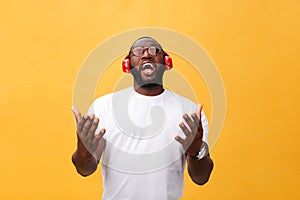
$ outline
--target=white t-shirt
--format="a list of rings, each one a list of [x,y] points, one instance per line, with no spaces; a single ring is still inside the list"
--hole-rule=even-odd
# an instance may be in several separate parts
[[[190,115],[197,111],[197,105],[191,101],[168,90],[156,96],[145,96],[138,93],[132,88],[128,88],[123,90],[103,96],[95,100],[91,106],[88,113],[94,113],[100,120],[96,134],[100,129],[105,128],[106,132],[103,138],[106,140],[106,146],[102,157],[103,195],[102,200],[174,200],[182,197],[183,187],[183,176],[186,158],[183,150],[180,144],[174,139],[177,134],[185,139],[185,137],[178,124],[184,121],[182,117],[183,113]],[[208,131],[208,121],[203,111],[201,117],[204,133],[203,140],[207,143]]]

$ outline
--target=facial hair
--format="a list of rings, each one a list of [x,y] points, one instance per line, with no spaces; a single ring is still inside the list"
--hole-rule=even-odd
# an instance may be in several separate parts
[[[137,84],[138,86],[143,88],[146,89],[151,89],[156,87],[162,85],[163,75],[165,71],[165,65],[161,64],[157,64],[157,69],[156,74],[154,78],[150,80],[144,80],[141,74],[143,73],[141,71],[142,67],[132,67],[130,71],[134,78],[134,80]]]

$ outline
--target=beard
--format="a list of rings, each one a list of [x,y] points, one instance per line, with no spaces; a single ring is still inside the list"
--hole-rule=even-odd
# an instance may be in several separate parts
[[[142,76],[142,67],[132,67],[130,71],[134,78],[134,80],[137,84],[138,86],[143,88],[146,89],[151,89],[162,85],[163,75],[165,71],[165,65],[161,64],[157,64],[157,69],[153,77],[146,78]]]

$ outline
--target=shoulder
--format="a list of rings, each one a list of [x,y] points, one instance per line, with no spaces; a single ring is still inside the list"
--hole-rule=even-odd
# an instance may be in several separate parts
[[[93,103],[95,105],[99,104],[103,104],[111,102],[113,99],[113,98],[122,96],[126,95],[130,95],[131,91],[132,93],[133,88],[129,87],[129,88],[124,89],[114,92],[106,94],[95,99]]]
[[[191,100],[178,94],[178,93],[168,90],[165,91],[167,92],[168,96],[172,96],[176,97],[176,98],[184,110],[188,109],[189,111],[190,109],[195,110],[197,108],[197,104]]]
[[[95,113],[95,111],[100,111],[105,112],[106,110],[112,106],[114,100],[121,100],[124,96],[126,94],[130,94],[130,93],[132,90],[132,88],[128,88],[118,91],[106,94],[95,99],[91,105],[90,105],[88,113]]]

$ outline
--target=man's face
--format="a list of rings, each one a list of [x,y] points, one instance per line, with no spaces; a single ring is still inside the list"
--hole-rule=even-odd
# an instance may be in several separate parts
[[[153,86],[158,84],[160,85],[162,84],[162,80],[163,74],[165,70],[165,66],[163,64],[163,53],[160,46],[156,41],[149,38],[143,38],[134,43],[134,44],[131,49],[130,56],[131,67],[132,66],[131,72],[134,77],[135,82],[141,87]],[[134,50],[135,48],[139,49],[141,55],[135,55]],[[156,52],[152,50],[156,49],[152,47],[157,47]],[[154,52],[158,55],[153,55],[153,51]]]

